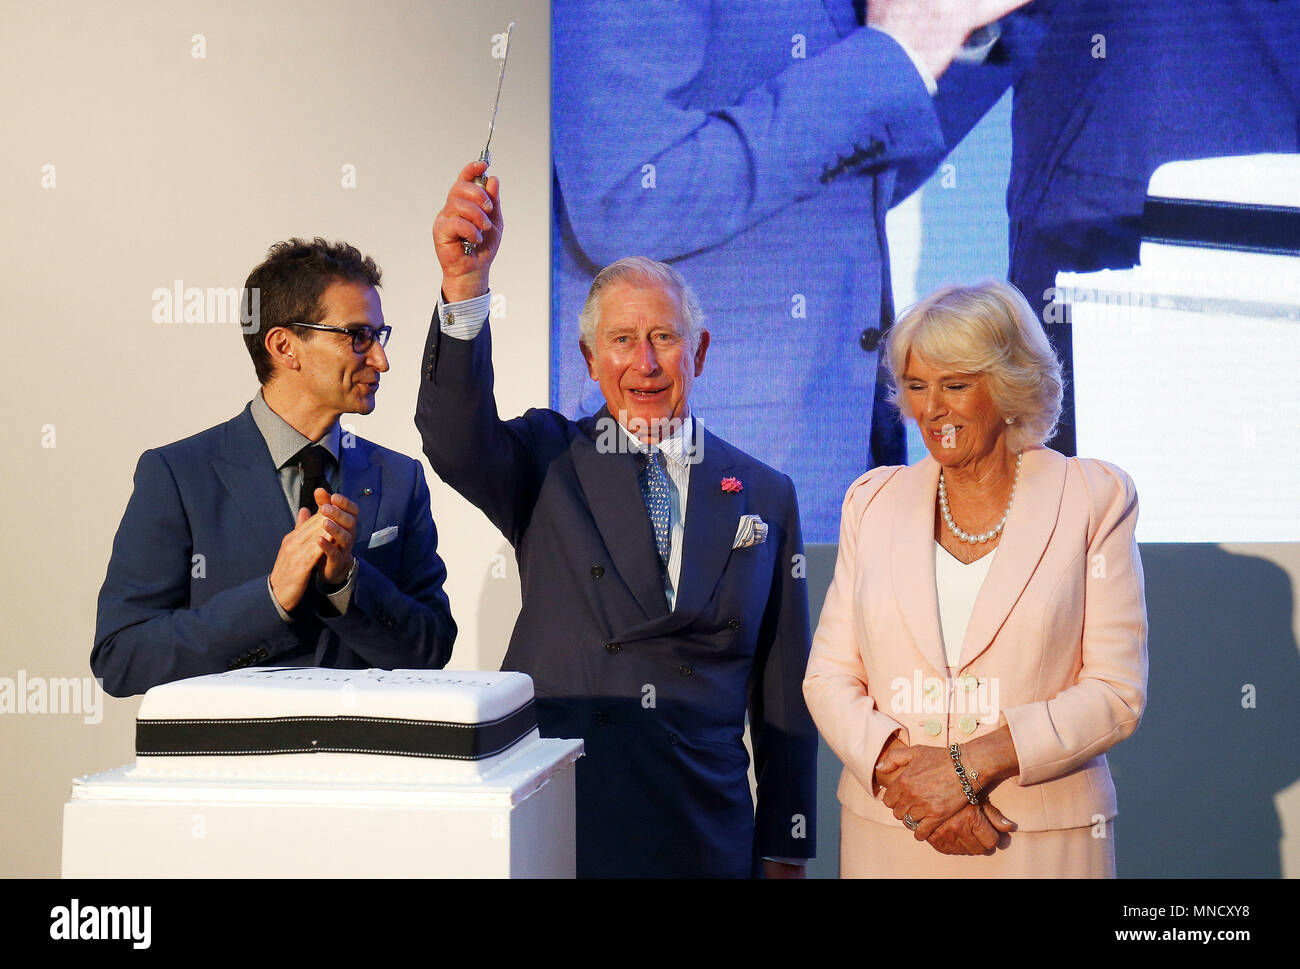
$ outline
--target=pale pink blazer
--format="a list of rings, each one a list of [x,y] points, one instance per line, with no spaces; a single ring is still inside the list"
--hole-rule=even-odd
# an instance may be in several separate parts
[[[891,733],[899,730],[905,743],[949,747],[1009,724],[1022,772],[994,789],[989,800],[1026,831],[1087,826],[1117,813],[1115,793],[1104,752],[1136,729],[1145,703],[1147,626],[1141,564],[1134,536],[1138,503],[1133,482],[1122,470],[1097,460],[1070,458],[1040,447],[1024,451],[1020,480],[1001,542],[974,607],[951,688],[939,624],[934,558],[934,518],[939,466],[930,456],[913,466],[875,468],[853,483],[844,500],[837,565],[815,635],[803,687],[807,704],[823,736],[845,765],[837,793],[843,806],[864,818],[898,825],[871,782],[874,765]]]

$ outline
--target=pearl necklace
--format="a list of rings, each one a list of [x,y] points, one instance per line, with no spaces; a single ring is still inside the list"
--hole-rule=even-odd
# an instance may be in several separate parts
[[[1010,497],[1005,511],[997,525],[990,531],[973,536],[959,528],[954,522],[948,502],[943,470],[941,469],[939,478],[938,493],[941,514],[948,530],[958,539],[964,542],[974,544],[985,543],[999,536],[1003,530],[1010,512],[1020,471],[1022,455],[1017,454],[1016,469]]]

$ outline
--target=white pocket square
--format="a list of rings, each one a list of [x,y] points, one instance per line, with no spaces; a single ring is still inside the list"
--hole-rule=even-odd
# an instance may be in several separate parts
[[[768,526],[758,515],[751,514],[741,516],[733,544],[733,549],[745,548],[765,542],[768,532]]]
[[[373,533],[367,547],[371,549],[377,548],[387,544],[395,540],[398,535],[399,525],[393,525],[382,529]]]

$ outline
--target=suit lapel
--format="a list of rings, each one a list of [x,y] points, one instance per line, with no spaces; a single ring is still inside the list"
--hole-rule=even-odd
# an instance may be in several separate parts
[[[696,421],[694,427],[703,430],[702,438],[697,434],[699,462],[691,466],[683,543],[683,552],[674,619],[688,625],[709,602],[730,556],[740,516],[746,513],[748,504],[746,492],[730,493],[722,491],[721,480],[737,469],[730,448]]]
[[[361,447],[355,446],[340,446],[340,459],[339,492],[355,502],[359,509],[354,549],[361,552],[367,548],[376,524],[376,517],[381,498],[381,469],[371,463]]]
[[[249,543],[259,547],[262,558],[272,562],[277,555],[281,540],[293,527],[294,521],[265,441],[246,406],[245,411],[227,425],[226,436],[222,452],[212,458],[213,470],[245,518],[247,527],[244,533]],[[278,530],[266,526],[279,521],[281,526]]]
[[[571,453],[576,475],[586,498],[586,502],[611,560],[648,619],[656,619],[668,615],[668,606],[659,569],[659,559],[653,532],[637,480],[636,456],[624,447],[622,433],[605,408],[597,414],[580,422],[582,433],[574,438]]]
[[[897,595],[905,626],[921,654],[937,671],[947,670],[947,663],[938,616],[938,600],[934,560],[934,528],[939,466],[932,458],[928,457],[898,474],[905,480],[890,542],[891,574],[896,584],[902,578],[912,583],[912,588],[898,588]]]
[[[1020,480],[1003,535],[971,614],[961,652],[959,667],[965,668],[987,649],[1026,587],[1045,552],[1058,520],[1068,461],[1056,452],[1043,448],[1035,448],[1024,451]]]

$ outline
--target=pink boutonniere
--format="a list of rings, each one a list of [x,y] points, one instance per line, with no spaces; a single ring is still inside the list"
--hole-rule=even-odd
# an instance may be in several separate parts
[[[722,492],[729,493],[740,493],[743,489],[743,484],[737,477],[726,477],[721,480],[720,484]]]

